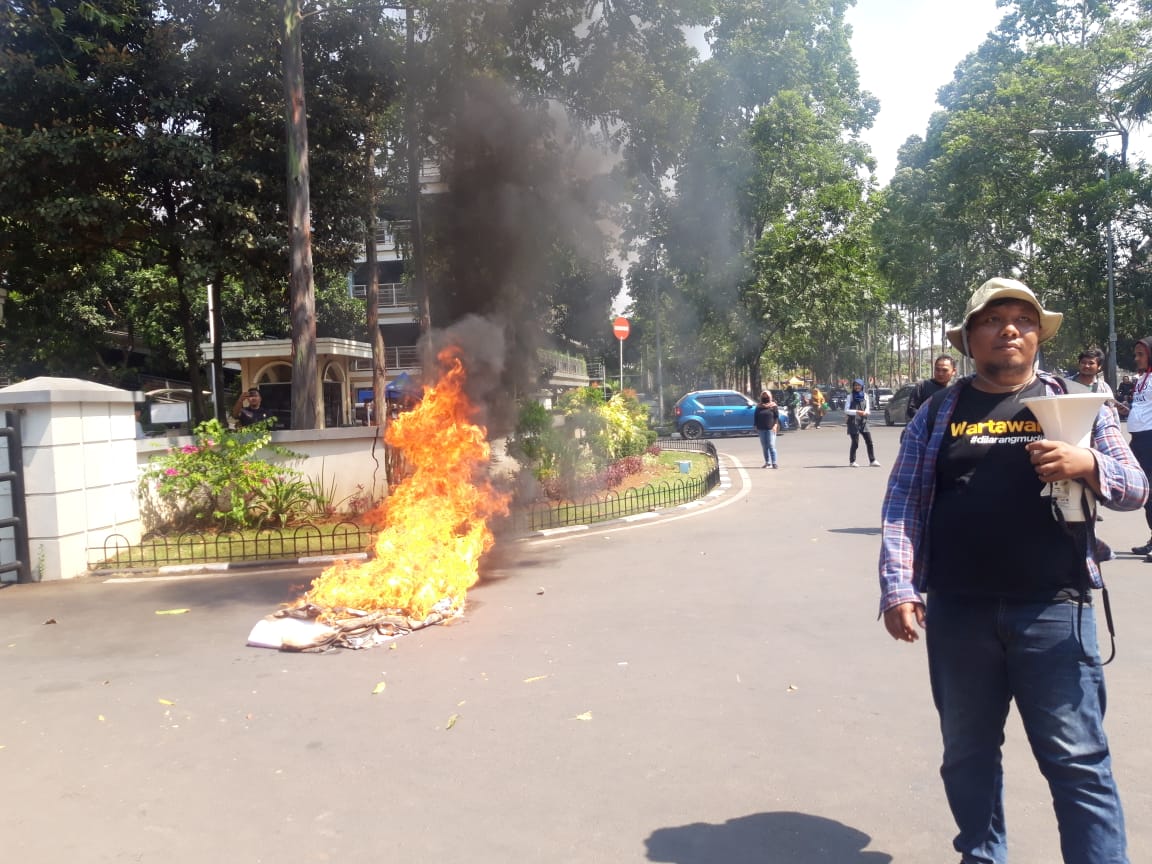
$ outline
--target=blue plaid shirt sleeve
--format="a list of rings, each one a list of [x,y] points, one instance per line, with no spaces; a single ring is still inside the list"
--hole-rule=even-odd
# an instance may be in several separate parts
[[[1100,499],[1105,506],[1115,510],[1135,510],[1144,506],[1149,496],[1149,482],[1122,434],[1116,411],[1110,406],[1103,406],[1099,414],[1093,430],[1092,447],[1096,452],[1097,476],[1100,487]]]
[[[881,592],[880,613],[904,602],[923,602],[918,586],[917,566],[926,529],[935,480],[935,457],[931,451],[939,449],[940,428],[934,428],[929,436],[928,420],[930,399],[922,405],[906,428],[898,454],[891,471],[882,508],[882,535],[879,573]],[[941,412],[946,418],[950,413],[941,405]]]

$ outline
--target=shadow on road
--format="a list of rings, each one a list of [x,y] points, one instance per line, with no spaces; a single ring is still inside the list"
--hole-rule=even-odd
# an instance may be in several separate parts
[[[869,536],[879,536],[882,532],[880,527],[870,527],[840,528],[836,528],[828,529],[829,533],[847,534]]]
[[[887,864],[893,860],[889,854],[864,850],[870,841],[869,835],[834,820],[797,812],[770,812],[731,819],[722,824],[699,823],[655,830],[646,840],[648,860],[676,864]]]

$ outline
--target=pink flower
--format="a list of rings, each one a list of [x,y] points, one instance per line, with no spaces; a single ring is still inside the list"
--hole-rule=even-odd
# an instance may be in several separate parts
[[[169,468],[164,471],[167,476],[177,476],[181,473],[177,469],[173,468]]]
[[[192,454],[200,451],[197,446],[189,444],[181,447],[181,452],[185,454]]]

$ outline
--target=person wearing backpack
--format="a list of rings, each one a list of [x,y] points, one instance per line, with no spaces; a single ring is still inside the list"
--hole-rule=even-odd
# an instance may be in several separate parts
[[[868,428],[869,405],[863,379],[854,379],[852,386],[852,390],[848,397],[845,408],[847,431],[851,439],[850,452],[850,467],[860,467],[856,461],[860,436],[864,439],[869,460],[870,467],[880,467],[880,463],[876,460],[874,446],[871,434]]]
[[[1111,554],[1095,542],[1093,521],[1074,528],[1056,518],[1050,500],[1041,494],[1047,482],[1082,480],[1105,506],[1118,510],[1139,510],[1148,498],[1148,481],[1120,432],[1115,411],[1104,405],[1097,414],[1087,448],[1047,439],[1022,398],[1067,393],[1066,383],[1035,368],[1039,345],[1055,336],[1064,316],[1045,310],[1029,288],[1014,279],[994,278],[981,285],[969,299],[962,324],[947,331],[951,345],[973,360],[976,372],[936,394],[909,424],[890,476],[882,510],[882,540],[879,567],[882,621],[892,639],[912,643],[925,631],[929,678],[943,738],[941,777],[958,832],[952,844],[965,864],[1007,861],[1001,752],[1007,712],[1014,701],[1033,753],[1050,787],[1065,864],[1128,864],[1124,819],[1103,726],[1105,687],[1093,613],[1091,588],[1103,588],[1098,562]]]

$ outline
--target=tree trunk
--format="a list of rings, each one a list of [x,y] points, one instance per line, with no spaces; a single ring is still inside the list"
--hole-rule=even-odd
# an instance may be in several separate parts
[[[317,377],[315,295],[311,246],[309,166],[306,106],[304,94],[300,0],[284,0],[284,25],[283,56],[285,91],[288,162],[288,203],[290,274],[289,291],[292,343],[291,426],[295,429],[322,429],[324,420]]]
[[[182,323],[182,339],[188,371],[191,392],[190,399],[190,425],[193,430],[205,419],[203,400],[204,380],[201,372],[200,357],[199,334],[195,323],[198,317],[194,312],[189,296],[187,282],[183,272],[183,267],[174,268],[177,284],[177,301],[180,319]]]

